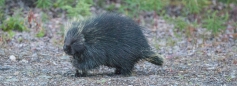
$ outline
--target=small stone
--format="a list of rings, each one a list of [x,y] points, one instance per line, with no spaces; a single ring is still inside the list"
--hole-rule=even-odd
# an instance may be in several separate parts
[[[216,56],[217,60],[219,61],[223,61],[227,58],[224,56]]]
[[[0,70],[1,70],[5,71],[3,70],[9,70],[11,68],[7,67],[4,67],[0,66]]]
[[[174,50],[178,52],[179,51],[181,50],[179,46],[174,46]]]
[[[39,62],[40,60],[38,57],[38,55],[36,53],[32,55],[30,61],[35,62]]]
[[[33,53],[35,54],[32,54],[32,57],[38,57],[37,53]]]
[[[62,75],[56,75],[55,77],[60,78],[58,77],[62,77]]]
[[[197,43],[199,44],[203,44],[203,39],[197,39]]]
[[[19,73],[21,72],[17,71],[13,74],[15,75],[19,75]]]
[[[4,56],[5,54],[4,50],[2,49],[0,49],[0,56]]]
[[[230,76],[232,79],[236,78],[236,74],[235,70],[233,70],[230,75]]]
[[[5,80],[8,82],[15,82],[20,80],[16,78],[15,78],[10,78]]]
[[[53,78],[50,76],[44,75],[40,75],[37,77],[47,79]]]
[[[0,81],[2,81],[6,78],[4,76],[0,76]]]
[[[164,41],[160,41],[158,44],[161,46],[166,46],[167,43],[163,40]]]
[[[102,80],[97,80],[98,83],[104,83],[108,80],[104,79],[100,79]]]
[[[13,61],[16,61],[16,57],[14,55],[10,55],[9,59]]]
[[[67,60],[71,58],[67,55],[65,55],[61,56],[62,61],[63,60]]]
[[[23,63],[28,63],[28,61],[24,59],[19,62]]]

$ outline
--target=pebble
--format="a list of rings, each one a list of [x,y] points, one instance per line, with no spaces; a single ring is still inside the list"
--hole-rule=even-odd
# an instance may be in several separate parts
[[[30,61],[33,62],[39,62],[40,60],[40,59],[37,53],[33,53],[35,54],[32,54]]]
[[[10,78],[5,80],[7,81],[5,82],[15,82],[20,80],[16,78]]]
[[[62,75],[56,75],[55,77],[60,78],[58,77],[62,77]]]
[[[60,59],[65,60],[69,60],[71,58],[67,55],[64,55],[60,57],[62,58]]]
[[[19,62],[23,63],[28,63],[28,61],[24,59]]]
[[[4,76],[0,76],[0,81],[2,81],[6,78]]]
[[[166,46],[166,44],[167,44],[165,40],[163,40],[158,43],[160,46]]]
[[[236,78],[236,74],[235,70],[233,70],[230,75],[230,76],[232,79]]]
[[[50,76],[44,75],[40,75],[37,77],[47,79],[53,78]]]
[[[19,75],[19,73],[21,72],[17,71],[13,74],[15,75]]]
[[[16,57],[14,55],[10,55],[9,59],[13,61],[16,61]]]
[[[5,53],[3,49],[0,49],[0,57],[1,55],[4,56],[5,54]]]
[[[11,68],[7,67],[4,67],[0,65],[0,70],[4,70],[2,71],[6,70],[9,70]]]

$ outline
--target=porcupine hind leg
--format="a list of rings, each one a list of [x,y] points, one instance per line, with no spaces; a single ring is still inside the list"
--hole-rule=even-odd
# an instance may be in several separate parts
[[[116,68],[115,73],[116,74],[118,75],[121,74],[121,68]]]
[[[124,76],[129,76],[133,73],[132,72],[134,65],[134,63],[129,63],[131,64],[124,65],[120,67],[116,67],[115,74],[121,75],[120,74]]]
[[[76,69],[75,77],[86,77],[87,75],[87,71],[83,71],[79,72],[80,71]]]

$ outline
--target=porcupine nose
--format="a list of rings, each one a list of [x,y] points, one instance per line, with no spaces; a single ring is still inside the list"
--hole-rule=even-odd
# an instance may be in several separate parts
[[[67,52],[69,51],[69,47],[71,46],[67,45],[64,45],[63,48],[64,51]]]

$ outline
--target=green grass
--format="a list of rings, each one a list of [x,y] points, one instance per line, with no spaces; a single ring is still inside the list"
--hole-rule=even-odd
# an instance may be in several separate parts
[[[47,10],[52,7],[56,8],[60,8],[65,10],[66,11],[68,16],[71,17],[75,17],[80,15],[82,16],[86,16],[91,15],[90,8],[94,3],[93,4],[93,0],[55,0],[55,2],[54,2],[51,0],[37,0],[36,5],[39,8],[45,9]]]
[[[17,16],[13,16],[11,17],[7,18],[9,19],[4,20],[2,25],[0,27],[3,31],[8,31],[15,30],[22,31],[27,30],[27,28],[24,23],[24,21],[25,23],[24,18]]]
[[[62,7],[71,1],[72,0],[57,0],[55,1],[57,2],[53,3],[53,7],[56,8],[61,8]]]
[[[49,9],[51,7],[52,3],[52,1],[50,0],[37,0],[36,3],[36,7],[44,9]]]
[[[4,12],[1,8],[0,10],[0,23],[3,22],[4,18]]]
[[[210,5],[210,0],[182,0],[183,6],[184,4],[184,10],[185,8],[184,12],[187,12],[187,14],[191,13],[192,14],[199,14],[209,3]]]
[[[106,7],[107,12],[108,11],[112,11],[116,9],[116,7],[114,3],[111,4],[107,6],[109,7]]]
[[[224,14],[226,15],[219,16],[217,15],[217,11],[216,11],[212,13],[208,12],[209,13],[212,15],[207,15],[207,18],[203,18],[203,25],[202,26],[207,29],[207,30],[212,31],[213,34],[218,34],[216,33],[220,32],[226,28],[226,25],[224,25],[227,21],[229,17],[228,13]]]
[[[4,12],[5,4],[5,0],[0,0],[0,24],[4,19]]]
[[[168,5],[169,1],[170,0],[123,0],[121,5],[119,9],[119,11],[128,15],[131,17],[137,17],[140,12],[145,11],[154,11],[158,13],[159,15],[159,13],[164,7]]]
[[[43,22],[45,22],[49,20],[49,16],[45,13],[42,13],[42,18],[41,18]]]
[[[2,24],[0,25],[0,29],[2,29],[2,30],[7,32],[8,33],[5,37],[4,35],[4,39],[12,39],[10,38],[14,37],[15,33],[14,34],[13,30],[22,31],[28,30],[27,29],[27,28],[24,23],[24,18],[17,16],[13,16],[11,17],[7,18],[9,19],[4,20]]]
[[[173,47],[176,43],[176,41],[171,37],[170,36],[167,40],[167,44],[165,45]]]
[[[36,35],[36,37],[41,37],[45,36],[45,31],[42,27],[40,30]]]
[[[0,39],[2,42],[3,43],[6,43],[10,40],[15,36],[15,32],[11,31],[7,31],[7,33],[0,34]],[[0,43],[0,44],[1,44],[1,43]]]
[[[211,1],[207,0],[182,0],[182,2],[180,3],[179,1],[178,3],[176,2],[175,4],[182,4],[184,7],[182,10],[183,13],[177,17],[173,17],[166,15],[163,16],[164,19],[173,24],[174,24],[175,27],[173,27],[179,31],[185,32],[188,36],[189,38],[191,34],[190,33],[188,30],[189,27],[197,28],[198,27],[202,27],[207,29],[207,30],[212,32],[212,34],[217,34],[223,31],[226,27],[225,23],[229,20],[229,16],[228,12],[225,13],[227,14],[223,14],[223,12],[227,11],[229,11],[223,8],[223,10],[214,12],[208,12],[208,10],[212,11],[210,9],[206,9],[211,3]],[[191,15],[189,14],[193,15],[194,14],[198,14],[196,15],[202,17],[201,22],[197,22],[197,19],[195,19],[194,23],[192,20],[192,22],[188,20],[187,16]]]
[[[173,20],[173,22],[175,26],[175,28],[179,29],[181,31],[186,30],[188,28],[189,24],[185,19],[186,18],[178,17],[177,18]]]
[[[155,12],[159,14],[175,25],[175,28],[179,31],[189,32],[187,30],[187,28],[191,26],[195,28],[200,25],[205,28],[212,32],[213,34],[217,34],[217,33],[222,31],[225,27],[224,23],[222,22],[227,22],[228,18],[228,14],[225,15],[221,17],[217,17],[215,12],[214,13],[210,15],[207,14],[210,14],[205,12],[208,7],[212,2],[209,0],[174,0],[176,4],[180,4],[183,6],[181,15],[173,19],[172,18],[168,18],[165,14],[165,7],[169,5],[174,2],[171,0],[122,0],[119,7],[116,7],[116,4],[112,2],[111,4],[107,4],[104,0],[100,0],[96,1],[97,5],[107,10],[108,11],[112,11],[116,10],[133,18],[134,17],[138,17],[139,14],[143,12]],[[56,0],[53,4],[52,6],[56,8],[56,7],[61,8],[65,10],[67,14],[67,16],[71,18],[81,16],[87,16],[91,15],[90,8],[91,6],[95,5],[94,0],[70,0],[64,1],[66,0]],[[202,21],[201,23],[193,22],[189,22],[191,21],[187,20],[187,16],[191,14],[197,14],[201,16],[206,15],[209,15],[200,20]],[[41,2],[44,0],[38,0],[37,2],[37,6],[46,9],[51,6],[48,4],[52,4],[53,3],[49,1]],[[218,1],[229,4],[232,3],[236,3],[236,1],[230,0],[218,0]]]
[[[3,7],[5,6],[5,0],[0,0],[0,6]]]
[[[68,5],[63,6],[62,8],[66,10],[69,17],[85,16],[87,16],[91,15],[90,8],[93,4],[93,1],[91,0],[81,0],[78,2],[77,3],[75,7]]]
[[[223,3],[230,4],[232,3],[237,4],[237,1],[235,0],[218,0],[218,1]]]

